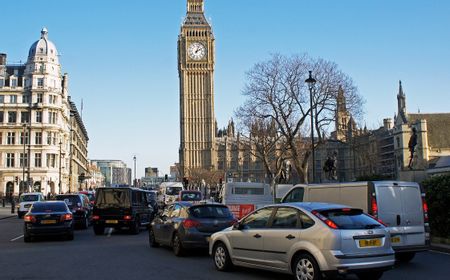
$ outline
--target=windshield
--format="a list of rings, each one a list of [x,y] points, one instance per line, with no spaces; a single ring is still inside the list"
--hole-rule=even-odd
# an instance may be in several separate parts
[[[57,203],[51,202],[49,203],[36,203],[32,205],[31,211],[32,213],[45,212],[65,212],[67,211],[67,207],[65,203]]]
[[[380,223],[371,217],[363,213],[363,211],[359,209],[349,209],[345,208],[343,209],[337,209],[321,211],[319,213],[326,217],[332,221],[337,225],[339,229],[371,229],[381,227],[383,226]]]
[[[72,208],[78,204],[76,203],[81,203],[79,196],[59,195],[58,194],[55,198],[55,200],[64,201],[66,201],[65,202],[69,208]]]
[[[182,192],[181,195],[181,201],[200,201],[202,199],[201,194],[200,192]]]
[[[226,206],[220,205],[203,205],[201,206],[196,206],[190,207],[189,211],[190,211],[191,215],[196,218],[231,218],[232,216],[231,212],[229,210]]]
[[[20,198],[20,202],[29,202],[38,201],[39,197],[38,195],[22,195]]]
[[[167,195],[178,195],[179,193],[182,189],[181,187],[167,187],[166,192]]]
[[[100,189],[102,190],[98,190],[96,203],[95,204],[96,206],[101,208],[110,207],[121,207],[128,208],[131,206],[130,203],[130,193],[128,189]]]
[[[260,188],[242,187],[234,187],[233,190],[233,194],[240,195],[264,195],[264,188]]]

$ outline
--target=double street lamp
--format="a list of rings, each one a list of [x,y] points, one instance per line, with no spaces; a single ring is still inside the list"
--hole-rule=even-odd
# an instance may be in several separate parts
[[[312,157],[312,182],[316,181],[315,180],[315,157],[314,136],[314,131],[313,110],[313,89],[316,82],[316,81],[312,76],[312,71],[309,71],[309,77],[304,82],[308,84],[310,95],[310,111],[311,115],[310,119],[311,123],[311,137]]]

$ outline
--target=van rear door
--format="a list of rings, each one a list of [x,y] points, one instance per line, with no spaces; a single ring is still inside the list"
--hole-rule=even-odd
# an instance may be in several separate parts
[[[405,239],[403,243],[405,245],[409,245],[413,246],[420,245],[425,245],[425,239],[424,216],[422,206],[422,202],[421,191],[419,186],[414,184],[409,185],[404,183],[401,187],[402,210],[403,208],[402,220],[401,222],[404,228]]]

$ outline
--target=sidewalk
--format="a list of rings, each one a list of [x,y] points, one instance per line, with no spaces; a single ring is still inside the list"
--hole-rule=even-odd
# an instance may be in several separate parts
[[[11,212],[11,206],[8,202],[5,206],[7,207],[2,207],[1,203],[0,206],[0,220],[8,218],[14,217],[18,216],[17,215],[16,211],[13,215]]]

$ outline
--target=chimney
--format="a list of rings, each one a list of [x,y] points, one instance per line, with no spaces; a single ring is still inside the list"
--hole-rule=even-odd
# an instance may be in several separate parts
[[[7,55],[4,53],[0,53],[0,65],[6,65],[6,61]]]
[[[383,120],[384,128],[388,130],[393,128],[393,120],[390,118],[386,118],[384,119]]]

